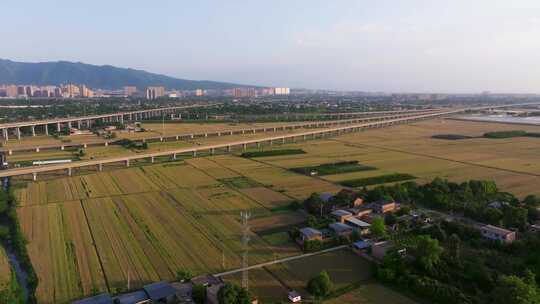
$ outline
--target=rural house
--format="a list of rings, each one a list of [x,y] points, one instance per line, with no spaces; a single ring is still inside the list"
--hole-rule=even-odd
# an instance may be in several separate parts
[[[350,211],[343,210],[339,209],[341,210],[336,210],[331,213],[331,214],[338,222],[343,223],[345,222],[345,220],[353,217],[352,213],[348,212]]]
[[[491,225],[485,225],[480,228],[480,230],[482,237],[492,240],[496,241],[500,241],[505,243],[509,243],[513,242],[516,238],[516,233],[513,231],[498,227]]]
[[[394,201],[390,200],[381,199],[373,203],[371,207],[373,208],[374,212],[383,214],[381,213],[395,212],[397,209],[397,205]]]
[[[352,227],[355,230],[361,235],[369,234],[371,225],[357,218],[353,217],[352,217],[345,220],[345,224]]]
[[[150,284],[144,286],[143,289],[146,293],[152,302],[153,303],[175,303],[176,297],[176,290],[168,282],[162,281],[163,282],[158,282]]]
[[[333,231],[335,235],[340,236],[348,237],[353,232],[353,228],[352,227],[342,223],[338,222],[337,222],[329,225],[329,228]]]
[[[315,240],[322,241],[323,237],[322,238],[322,233],[318,230],[310,227],[306,227],[299,230],[300,234],[300,238],[296,241],[300,244],[302,244],[306,241],[311,241]]]

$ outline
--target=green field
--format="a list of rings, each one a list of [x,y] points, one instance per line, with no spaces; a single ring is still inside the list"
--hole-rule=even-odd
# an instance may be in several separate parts
[[[312,175],[312,172],[319,176],[329,175],[354,172],[363,171],[375,170],[376,168],[359,164],[358,161],[342,161],[340,162],[330,163],[312,166],[293,168],[291,170],[298,173],[306,175]]]

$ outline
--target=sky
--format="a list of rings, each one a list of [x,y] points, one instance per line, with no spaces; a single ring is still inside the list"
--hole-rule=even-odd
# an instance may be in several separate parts
[[[135,68],[186,79],[211,80],[248,84],[300,88],[368,91],[407,92],[474,93],[485,91],[512,93],[540,93],[540,1],[536,0],[250,0],[94,0],[90,1],[64,0],[1,0],[0,5],[0,58],[29,62],[67,60]]]

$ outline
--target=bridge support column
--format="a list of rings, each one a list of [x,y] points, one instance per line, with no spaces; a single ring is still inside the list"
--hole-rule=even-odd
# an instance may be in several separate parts
[[[215,154],[215,149],[213,148],[210,149],[210,154],[213,155]]]
[[[242,147],[243,147],[243,151],[246,151],[247,149],[247,144],[243,144]]]
[[[87,148],[88,144],[87,146],[87,143],[84,143],[83,146],[83,148]]]
[[[103,171],[103,165],[104,164],[100,163],[98,165],[98,170],[99,172]]]
[[[72,168],[68,168],[67,171],[68,176],[72,176]]]
[[[48,126],[46,123],[44,126],[45,135],[48,136],[49,134],[48,130]]]
[[[173,153],[172,158],[174,160],[178,159],[177,158],[177,154],[175,153]]]
[[[155,162],[155,158],[153,155],[150,159],[152,164],[153,163]]]
[[[5,141],[8,141],[9,140],[8,129],[2,129],[3,137]]]
[[[61,123],[59,122],[57,122],[57,132],[60,133],[61,131]]]
[[[108,146],[108,142],[105,142],[104,145],[105,146],[107,147]]]
[[[260,148],[261,146],[261,142],[256,142],[257,148]]]
[[[204,136],[206,139],[208,137],[208,133],[205,133]]]
[[[36,181],[37,179],[37,174],[38,173],[34,172],[33,171],[32,176],[33,181]]]
[[[65,150],[65,146],[62,145],[60,148],[62,151]]]
[[[194,139],[194,134],[191,134],[190,137],[192,139]]]
[[[40,152],[40,148],[38,147],[37,146],[35,150],[36,154],[38,152]]]
[[[193,151],[192,155],[193,157],[197,157],[197,151]]]
[[[125,161],[125,163],[126,167],[130,167],[130,163],[129,159]]]
[[[17,127],[16,130],[16,132],[18,140],[22,139],[21,138],[21,132],[19,127]]]
[[[229,144],[227,147],[227,151],[230,152],[231,152],[232,148]]]
[[[8,155],[12,155],[13,153],[14,152],[10,149],[9,151],[8,149]]]
[[[36,126],[31,126],[31,128],[32,136],[35,137],[36,136],[35,127]]]
[[[77,121],[77,128],[80,129],[81,129],[82,125],[82,121],[78,120],[80,121]]]
[[[286,140],[284,136],[282,139],[282,144],[285,144]]]
[[[70,121],[68,121],[68,129],[71,129],[72,127],[72,122]]]

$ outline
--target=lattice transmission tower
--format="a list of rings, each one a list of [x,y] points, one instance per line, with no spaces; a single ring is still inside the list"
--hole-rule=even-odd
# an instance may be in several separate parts
[[[251,216],[251,212],[246,211],[241,212],[242,228],[242,243],[243,247],[242,264],[243,271],[242,272],[242,287],[248,290],[249,285],[248,266],[249,244],[250,239],[249,235],[250,229],[248,221]]]

